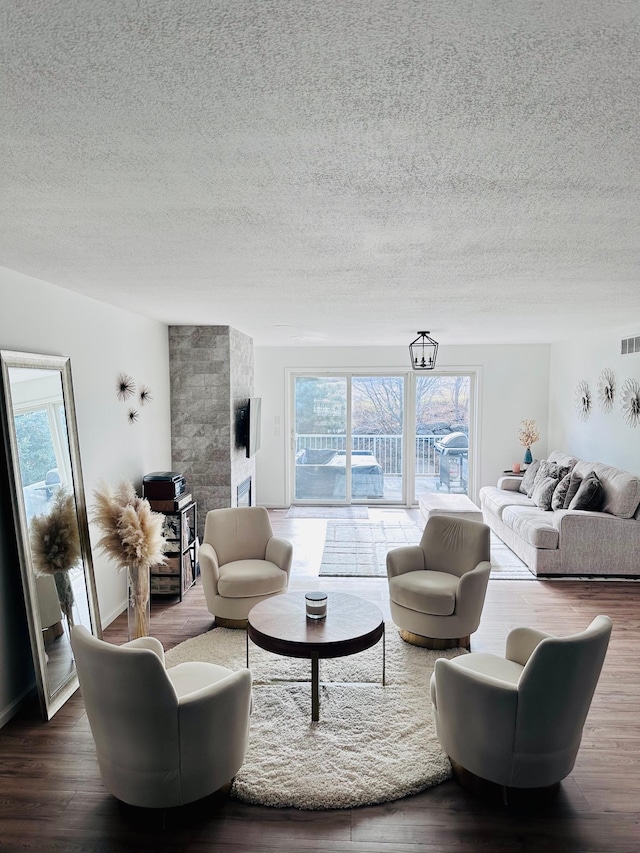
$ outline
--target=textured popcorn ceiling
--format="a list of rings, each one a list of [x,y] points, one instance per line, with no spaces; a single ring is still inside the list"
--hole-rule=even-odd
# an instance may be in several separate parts
[[[169,323],[230,324],[263,344],[407,344],[419,329],[429,329],[441,343],[551,341],[586,329],[630,323],[635,334],[640,316],[640,6],[637,0],[543,0],[528,2],[473,0],[170,0],[0,0],[0,264]]]

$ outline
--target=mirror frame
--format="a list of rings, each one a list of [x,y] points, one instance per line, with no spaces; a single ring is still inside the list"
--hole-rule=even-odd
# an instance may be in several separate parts
[[[56,371],[60,374],[68,440],[71,471],[85,580],[92,634],[100,638],[102,634],[89,534],[77,429],[70,361],[69,357],[1,350],[0,357],[3,392],[2,397],[2,423],[8,467],[15,530],[36,681],[43,718],[49,721],[79,687],[75,666],[72,673],[53,694],[49,695],[47,675],[47,662],[40,618],[35,574],[32,565],[29,530],[23,493],[16,432],[13,414],[13,402],[9,369],[14,368],[26,368]]]

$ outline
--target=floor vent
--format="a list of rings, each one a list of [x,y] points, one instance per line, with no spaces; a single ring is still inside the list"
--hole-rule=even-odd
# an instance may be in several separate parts
[[[640,335],[621,339],[621,354],[625,354],[640,353]]]

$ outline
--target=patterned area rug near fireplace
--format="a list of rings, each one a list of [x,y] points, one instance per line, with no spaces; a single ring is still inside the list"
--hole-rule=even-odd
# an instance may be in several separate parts
[[[386,521],[368,522],[346,521],[328,521],[324,549],[319,574],[321,576],[364,577],[386,577],[386,553],[393,548],[419,543],[423,529],[409,521]],[[491,533],[491,560],[492,564],[491,579],[522,580],[532,580],[536,579],[526,566],[499,538]]]

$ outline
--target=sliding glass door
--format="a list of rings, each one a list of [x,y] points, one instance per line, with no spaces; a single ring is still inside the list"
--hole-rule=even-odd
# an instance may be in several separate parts
[[[294,501],[299,502],[326,503],[347,501],[347,433],[348,389],[347,376],[296,376],[294,380]]]
[[[292,499],[294,503],[324,504],[381,503],[415,504],[426,492],[468,493],[470,433],[473,392],[473,374],[423,374],[412,372],[387,375],[350,373],[292,375]]]
[[[413,502],[419,502],[419,498],[426,493],[436,491],[469,494],[469,468],[471,381],[470,375],[452,375],[416,374],[415,379],[415,450],[414,469],[415,473]]]
[[[403,376],[345,376],[295,376],[294,381],[294,502],[310,502],[362,503],[403,501],[403,444],[404,380]]]
[[[379,500],[386,503],[403,501],[403,435],[404,413],[404,378],[400,376],[352,376],[351,381],[352,396],[351,417],[352,432],[351,437],[352,452],[351,461],[352,500],[368,502]]]

